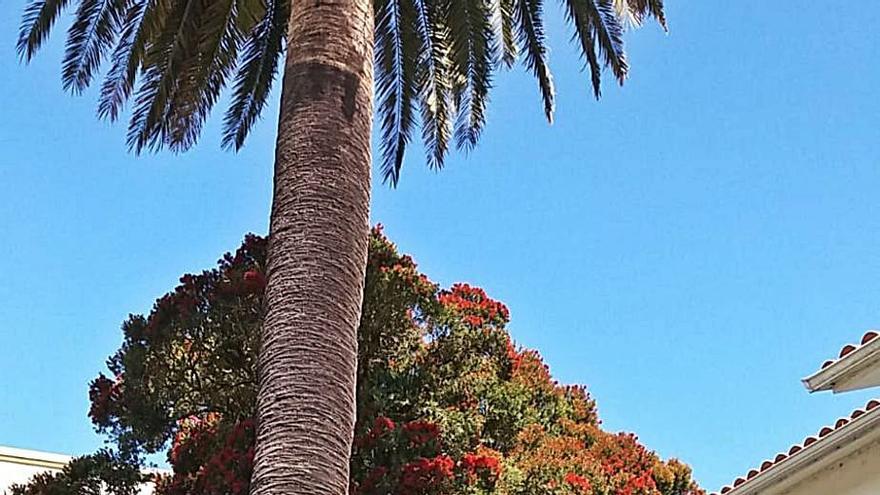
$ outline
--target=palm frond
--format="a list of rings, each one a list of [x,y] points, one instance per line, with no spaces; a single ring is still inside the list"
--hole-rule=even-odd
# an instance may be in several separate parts
[[[68,5],[69,0],[32,0],[25,8],[22,19],[16,48],[20,58],[27,62],[32,59],[48,36],[57,18]]]
[[[511,68],[514,64],[518,55],[516,31],[516,0],[497,0],[498,4],[498,14],[500,26],[502,45],[502,61],[507,68]]]
[[[80,0],[76,15],[68,31],[68,36],[64,58],[62,64],[62,78],[64,88],[75,93],[80,93],[86,89],[92,81],[93,75],[106,55],[113,47],[117,35],[129,5],[129,0]]]
[[[414,110],[418,95],[417,76],[420,48],[423,41],[417,30],[417,9],[412,0],[376,0],[375,49],[375,78],[378,103],[377,111],[381,129],[380,146],[382,154],[381,168],[383,180],[393,185],[397,183],[406,148],[415,125]]]
[[[583,51],[586,61],[587,68],[590,72],[593,91],[594,95],[597,100],[601,97],[601,79],[602,67],[596,53],[592,33],[586,33],[588,37],[586,41],[585,45],[591,47],[587,50],[585,46]]]
[[[491,22],[491,9],[487,0],[452,0],[449,18],[452,38],[451,49],[452,66],[457,77],[452,84],[453,99],[457,109],[455,128],[456,146],[460,149],[469,150],[477,144],[485,123],[485,112],[492,83],[492,77],[496,62],[497,46],[495,35]]]
[[[238,71],[235,79],[232,102],[224,117],[223,132],[223,146],[228,149],[241,150],[250,130],[261,114],[278,71],[278,62],[284,47],[290,5],[289,1],[269,0],[266,4],[260,20],[252,28],[243,47]]]
[[[422,136],[426,151],[429,167],[436,169],[442,168],[451,141],[453,108],[449,98],[452,88],[450,77],[450,32],[446,22],[449,6],[448,1],[437,1],[415,0],[419,13],[419,28],[423,42],[419,65],[422,69],[419,76],[420,98],[420,106],[422,118]]]
[[[641,25],[646,17],[654,17],[665,31],[668,31],[663,0],[616,0],[626,7],[630,16],[635,20],[638,25]]]
[[[199,16],[194,19],[193,25],[195,40],[195,49],[191,54],[192,58],[183,62],[178,73],[172,75],[176,80],[176,89],[168,105],[168,113],[166,119],[170,124],[165,142],[174,150],[187,150],[197,141],[204,123],[236,65],[238,50],[242,37],[239,28],[241,24],[236,0],[212,0],[205,4]]]
[[[547,52],[543,22],[543,9],[542,0],[516,0],[515,9],[518,40],[526,67],[533,72],[538,82],[542,97],[545,115],[548,121],[552,123],[555,104],[555,91],[551,74],[547,61]]]
[[[148,44],[142,60],[143,79],[135,97],[135,107],[129,124],[128,143],[132,150],[139,154],[145,147],[155,151],[167,145],[174,151],[179,150],[173,142],[169,143],[175,124],[167,118],[171,112],[170,104],[179,85],[179,74],[186,61],[197,58],[198,41],[194,35],[197,25],[197,20],[204,10],[205,4],[204,0],[159,0],[156,5],[160,9],[167,9],[163,15],[157,17],[152,39]],[[141,22],[149,22],[146,18]]]
[[[591,72],[594,92],[597,96],[601,93],[600,84],[600,76],[602,68],[599,64],[600,57],[604,65],[610,67],[613,74],[621,85],[625,79],[628,71],[628,66],[624,49],[623,34],[624,30],[614,5],[614,0],[565,0],[566,14],[575,31],[574,38],[578,41],[583,55]]]
[[[100,118],[114,121],[118,118],[120,110],[131,95],[134,88],[136,76],[142,64],[147,42],[151,37],[154,24],[143,21],[154,17],[153,13],[157,8],[158,0],[138,0],[128,7],[116,46],[110,58],[111,66],[105,77],[101,87],[97,113]]]
[[[665,31],[669,30],[667,21],[665,13],[665,9],[664,5],[663,0],[648,0],[648,5],[651,16],[655,18]]]

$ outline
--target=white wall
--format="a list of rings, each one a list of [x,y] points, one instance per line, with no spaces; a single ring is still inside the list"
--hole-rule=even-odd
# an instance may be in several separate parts
[[[813,475],[780,493],[779,495],[880,495],[880,442],[874,442]]]
[[[4,493],[11,485],[16,484],[25,483],[33,476],[41,472],[47,471],[46,467],[39,467],[7,462],[0,460],[0,493]]]
[[[0,446],[0,493],[5,493],[8,488],[14,484],[27,482],[31,477],[39,473],[50,471],[55,472],[70,460],[70,456]]]
[[[70,460],[69,456],[5,447],[0,446],[0,495],[5,494],[11,485],[25,483],[31,479],[34,475],[45,472],[58,472],[62,466]],[[153,487],[152,483],[148,483],[141,486],[140,495],[151,495]]]

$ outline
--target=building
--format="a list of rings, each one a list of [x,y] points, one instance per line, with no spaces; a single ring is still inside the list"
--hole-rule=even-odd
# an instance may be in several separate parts
[[[816,434],[761,464],[719,491],[724,495],[880,495],[880,401],[872,400],[863,408],[823,428]],[[818,371],[802,381],[810,392],[830,391],[834,394],[880,386],[880,333],[871,331],[864,335],[859,343],[847,345],[840,351],[837,359],[826,361]]]
[[[73,458],[71,456],[0,446],[0,494],[5,494],[12,485],[25,483],[35,475],[44,472],[58,472]],[[141,495],[150,495],[152,491],[152,484],[142,486]]]
[[[39,473],[49,471],[59,471],[72,459],[68,456],[0,446],[0,489],[4,492],[13,484],[25,483],[33,476]]]

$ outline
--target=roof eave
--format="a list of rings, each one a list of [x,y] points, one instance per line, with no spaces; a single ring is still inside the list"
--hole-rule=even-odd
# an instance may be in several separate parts
[[[876,386],[880,386],[880,370],[876,373],[870,373],[872,366],[880,362],[880,339],[874,339],[826,366],[802,380],[805,386],[811,393],[830,390],[837,393],[867,388]]]

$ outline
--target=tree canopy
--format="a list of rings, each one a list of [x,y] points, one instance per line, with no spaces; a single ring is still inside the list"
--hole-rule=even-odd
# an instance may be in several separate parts
[[[537,352],[516,346],[507,331],[509,310],[477,287],[458,283],[444,290],[420,273],[410,256],[402,256],[377,227],[372,232],[359,340],[357,423],[351,462],[351,493],[362,495],[493,495],[702,495],[687,466],[676,460],[665,461],[639,443],[634,434],[606,432],[601,428],[595,402],[583,387],[557,384]],[[12,488],[13,495],[97,495],[103,486],[115,495],[134,495],[140,482],[154,482],[156,495],[247,495],[254,451],[257,357],[265,280],[266,239],[249,234],[235,253],[224,255],[215,269],[181,277],[179,286],[158,300],[148,316],[132,315],[122,324],[123,344],[107,362],[109,372],[91,382],[89,416],[97,429],[106,435],[111,447],[73,461],[62,473],[36,476],[29,484]],[[165,452],[171,471],[143,474],[147,455]]]

